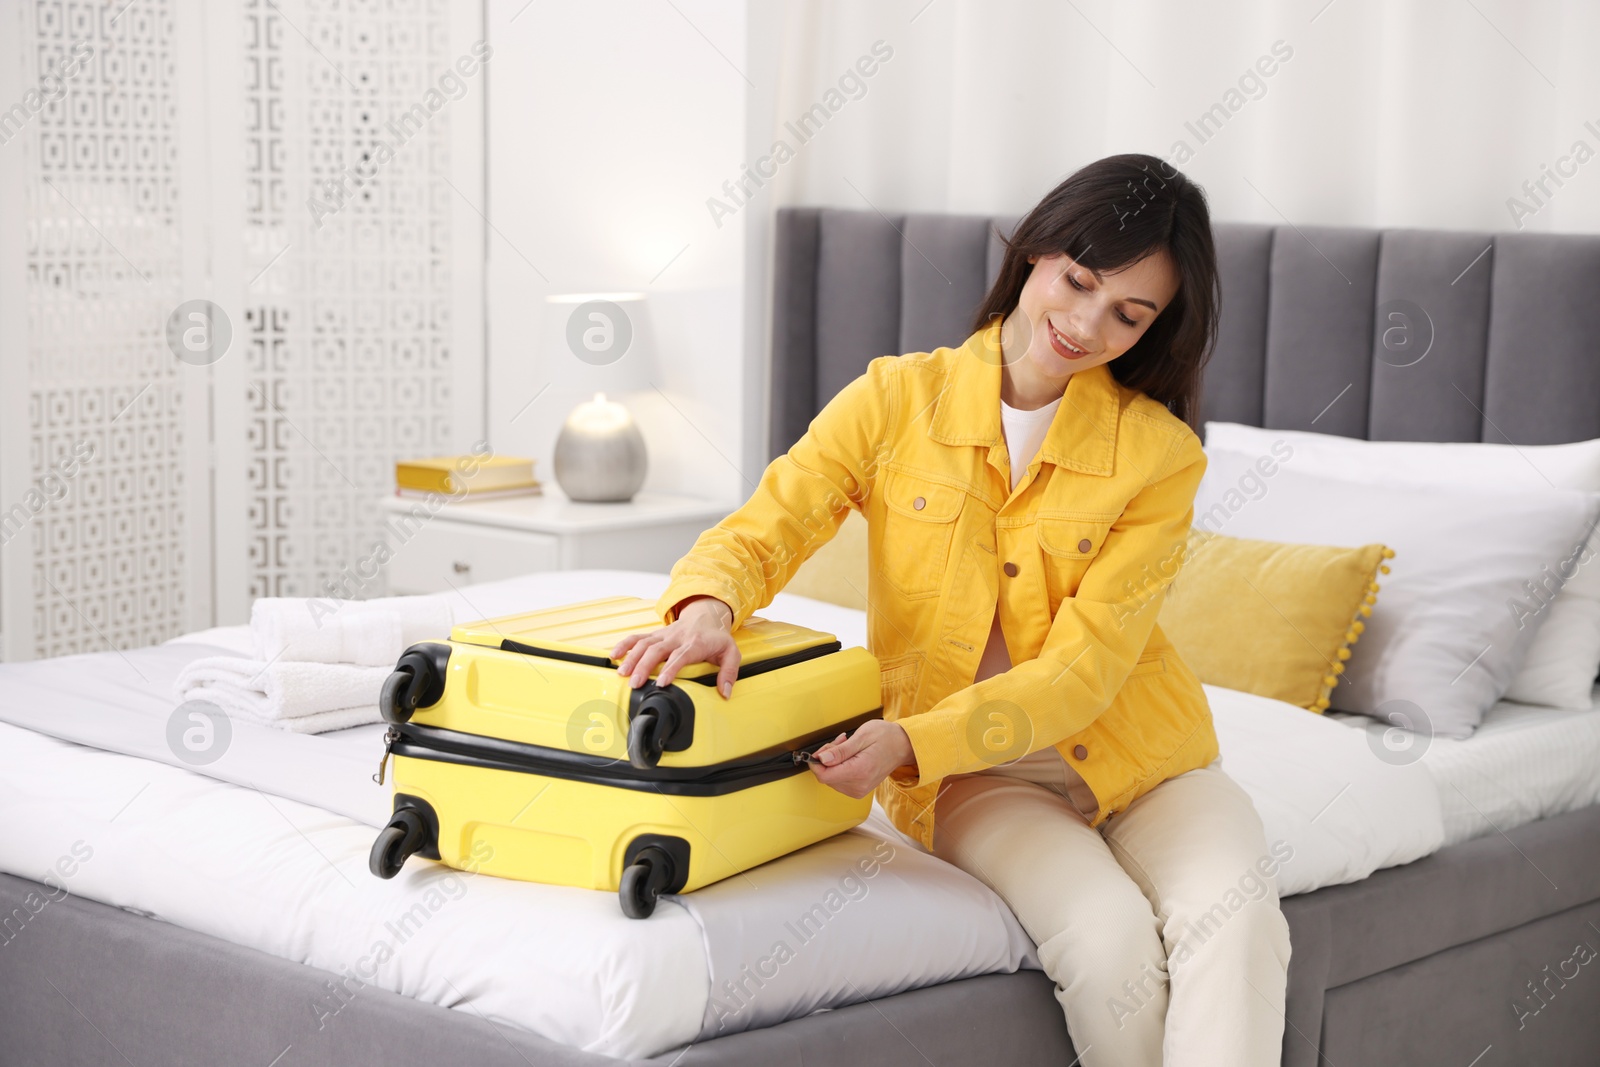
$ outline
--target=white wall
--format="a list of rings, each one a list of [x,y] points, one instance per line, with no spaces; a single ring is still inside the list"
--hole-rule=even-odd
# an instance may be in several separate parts
[[[748,26],[744,0],[623,0],[598,5],[567,0],[489,0],[487,20],[494,50],[488,103],[489,433],[497,452],[534,455],[539,478],[554,483],[551,457],[560,422],[597,389],[627,405],[641,425],[651,455],[647,488],[742,501],[759,478],[761,467],[743,458],[750,442],[751,386],[743,351],[752,324],[745,306],[747,221],[742,214],[715,224],[704,201],[737,171],[745,152]],[[641,383],[635,359],[594,368],[561,351],[541,351],[545,294],[621,290],[648,291],[657,345],[655,369]]]

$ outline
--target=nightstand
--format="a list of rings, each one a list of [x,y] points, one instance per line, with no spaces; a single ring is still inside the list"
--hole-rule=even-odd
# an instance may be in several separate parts
[[[629,502],[595,503],[572,501],[553,483],[546,483],[543,494],[444,504],[429,516],[427,498],[390,496],[379,499],[392,553],[386,569],[391,594],[434,593],[469,583],[499,580],[535,572],[586,568],[643,570],[665,574],[690,549],[698,536],[737,509],[738,504],[640,490]]]

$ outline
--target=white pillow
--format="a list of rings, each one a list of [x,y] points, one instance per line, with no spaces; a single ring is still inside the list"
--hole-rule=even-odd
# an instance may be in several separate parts
[[[1209,462],[1195,502],[1194,525],[1228,535],[1274,541],[1354,547],[1379,541],[1395,550],[1375,608],[1331,697],[1333,709],[1367,714],[1431,735],[1454,738],[1469,737],[1484,714],[1505,692],[1548,610],[1520,620],[1507,606],[1525,595],[1522,583],[1573,554],[1600,516],[1600,494],[1569,491],[1473,493],[1454,488],[1371,484],[1304,474],[1294,469],[1298,451],[1285,461],[1281,444],[1276,463],[1261,463],[1260,456],[1207,447]]]
[[[1500,444],[1369,441],[1303,431],[1269,430],[1233,423],[1207,422],[1206,445],[1249,454],[1266,454],[1276,441],[1293,448],[1292,466],[1296,471],[1363,482],[1454,486],[1536,492],[1552,488],[1600,492],[1600,439],[1559,445],[1517,446]],[[1573,563],[1577,570],[1551,601],[1548,589],[1526,602],[1545,617],[1505,695],[1522,703],[1586,709],[1592,707],[1592,691],[1600,665],[1600,564],[1592,561],[1600,549],[1599,532],[1589,534],[1587,549]]]

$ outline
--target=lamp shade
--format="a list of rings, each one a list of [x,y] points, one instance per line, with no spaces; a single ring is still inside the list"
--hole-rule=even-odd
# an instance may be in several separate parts
[[[641,388],[646,384],[654,358],[654,340],[647,297],[641,292],[611,292],[607,293],[579,293],[552,295],[546,298],[544,352],[559,379],[568,359],[597,367],[615,366],[621,374],[611,388]]]

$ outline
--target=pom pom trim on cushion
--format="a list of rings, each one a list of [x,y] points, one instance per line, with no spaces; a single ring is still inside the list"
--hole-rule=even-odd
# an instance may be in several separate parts
[[[1387,564],[1379,562],[1368,585],[1369,590],[1353,617],[1342,646],[1336,650],[1336,660],[1330,664],[1330,673],[1322,678],[1322,691],[1308,709],[1320,715],[1331,705],[1331,694],[1345,670],[1345,663],[1353,654],[1350,646],[1354,645],[1366,627],[1360,617],[1370,617],[1380,586],[1376,575],[1390,573],[1391,569]],[[1385,545],[1381,554],[1381,559],[1391,559],[1395,557],[1395,551]]]

